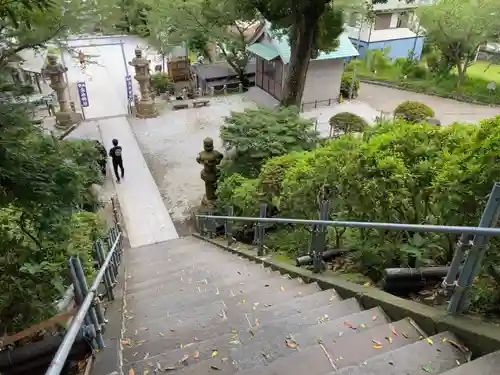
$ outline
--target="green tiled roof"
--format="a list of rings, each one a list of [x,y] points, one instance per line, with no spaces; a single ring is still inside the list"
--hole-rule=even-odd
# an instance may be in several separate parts
[[[339,37],[339,45],[336,50],[329,52],[320,52],[318,56],[314,60],[341,59],[349,57],[359,56],[357,49],[353,45],[346,34],[341,34]],[[291,51],[288,38],[287,36],[277,36],[271,29],[271,23],[266,21],[265,31],[270,37],[279,55],[285,64],[288,64],[290,60],[290,55]]]
[[[274,59],[279,56],[280,56],[277,50],[276,49],[261,43],[255,43],[248,46],[247,50],[259,56],[264,59],[269,61]]]

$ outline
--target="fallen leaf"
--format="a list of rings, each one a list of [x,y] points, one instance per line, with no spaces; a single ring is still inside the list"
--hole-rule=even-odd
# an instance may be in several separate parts
[[[375,315],[373,316],[372,317],[372,321],[376,321],[378,317]]]
[[[409,336],[405,333],[403,331],[402,334],[401,332],[402,336],[408,339]]]
[[[128,338],[123,339],[121,340],[121,344],[125,345],[129,345],[130,347],[130,339]]]
[[[220,368],[214,365],[211,365],[210,368],[214,370],[220,371]]]
[[[370,286],[372,284],[370,282],[366,282],[362,285],[366,286]]]
[[[163,334],[164,333],[159,332],[158,335],[162,337],[166,336]]]
[[[131,375],[135,375],[135,372],[133,368],[130,368],[128,374]]]
[[[345,320],[344,325],[350,328],[355,330],[356,329],[355,325],[349,322],[350,321],[346,321]]]
[[[135,343],[136,346],[140,346],[146,342],[148,341],[146,340],[140,340],[136,342]]]
[[[217,351],[213,351],[212,354],[212,358],[216,357],[218,353]]]
[[[184,355],[180,361],[178,362],[181,364],[186,364],[187,361],[189,357],[188,355]]]
[[[392,334],[395,336],[399,335],[398,334],[394,326],[390,325],[392,326],[390,326]]]
[[[136,356],[140,353],[138,352],[134,352],[133,355],[134,358]]]
[[[344,333],[343,332],[339,332],[338,335],[340,337],[342,337]]]
[[[238,340],[232,340],[234,341],[230,341],[229,344],[236,345],[240,344],[240,341]]]
[[[166,366],[165,371],[169,372],[167,371],[174,371],[178,369],[178,367],[172,366],[168,367],[167,368]]]
[[[193,354],[193,358],[196,359],[200,358],[199,357],[199,352],[197,351],[196,350]]]
[[[221,362],[225,362],[228,361],[228,358],[225,357],[221,359]]]
[[[391,345],[393,341],[392,337],[386,337],[386,338],[389,342]]]
[[[286,289],[282,286],[281,285],[280,289],[282,292]]]
[[[256,318],[255,321],[255,327],[258,327],[256,328],[260,327],[260,322],[258,318]]]
[[[148,375],[149,371],[148,369],[144,369],[143,374],[144,375]]]
[[[428,372],[434,372],[434,369],[431,364],[425,364],[427,365],[422,365],[421,367],[423,371]]]
[[[246,299],[244,297],[242,300],[242,303],[246,303]]]
[[[390,361],[388,362],[390,366],[391,365],[394,366],[394,362]]]
[[[150,355],[150,354],[148,351],[144,357],[144,360],[148,359]]]
[[[285,341],[285,346],[286,346],[292,349],[296,349],[298,345],[297,344],[293,339],[289,338],[288,337]]]
[[[379,344],[375,344],[371,346],[376,349],[381,349],[382,347],[383,346]]]
[[[433,345],[433,342],[431,338],[427,338],[426,341],[431,345]]]
[[[251,329],[249,329],[249,332],[252,338],[256,335],[255,334],[253,330]]]
[[[452,340],[448,340],[448,341],[451,345],[455,347],[464,353],[469,352],[469,349],[466,347]]]
[[[361,328],[366,328],[367,327],[366,324],[362,323],[364,324],[361,324]]]
[[[175,330],[174,329],[170,329],[171,332],[175,332]]]
[[[138,333],[138,330],[135,330],[135,335],[139,334]]]
[[[196,341],[201,341],[196,337],[194,337],[193,340]]]
[[[184,345],[182,344],[180,344],[180,349],[184,348]]]
[[[447,338],[442,338],[442,342],[446,342],[447,340]]]
[[[372,339],[372,342],[377,345],[381,345],[382,344],[378,341],[374,339]]]

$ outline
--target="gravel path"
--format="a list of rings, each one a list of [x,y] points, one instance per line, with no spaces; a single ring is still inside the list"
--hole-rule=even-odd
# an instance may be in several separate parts
[[[196,163],[195,158],[202,149],[204,137],[210,137],[214,139],[215,147],[222,152],[219,130],[225,116],[229,115],[231,111],[241,111],[246,108],[254,106],[253,102],[247,100],[244,94],[224,97],[210,98],[210,106],[198,108],[192,108],[174,111],[168,110],[161,114],[158,118],[142,120],[131,118],[130,122],[145,158],[162,196],[164,202],[180,235],[186,232],[193,210],[199,206],[204,193],[204,184],[200,177],[201,166]]]

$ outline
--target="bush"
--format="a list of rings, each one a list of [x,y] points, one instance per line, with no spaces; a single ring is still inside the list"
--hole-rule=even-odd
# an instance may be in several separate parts
[[[221,127],[220,134],[225,150],[235,150],[234,155],[230,161],[226,161],[222,167],[222,176],[227,176],[235,172],[247,177],[257,177],[264,162],[271,158],[295,151],[309,150],[315,147],[319,135],[314,129],[314,124],[311,120],[301,118],[296,107],[281,107],[277,109],[262,108],[254,109],[247,109],[242,112],[232,112],[230,116],[225,118],[225,124]]]
[[[478,127],[467,124],[455,124],[442,128],[423,123],[412,124],[401,120],[386,122],[368,128],[362,138],[347,134],[310,151],[298,152],[267,160],[256,180],[239,177],[236,193],[227,189],[228,198],[218,197],[233,203],[253,208],[255,215],[258,204],[258,192],[267,190],[281,217],[316,219],[318,214],[318,193],[325,184],[329,185],[331,193],[329,220],[345,220],[468,226],[477,226],[492,186],[500,173],[500,159],[497,151],[500,144],[500,117],[482,121]],[[448,264],[452,258],[457,237],[453,236],[426,233],[418,235],[404,232],[350,229],[329,232],[326,246],[341,246],[351,248],[351,259],[340,269],[346,272],[363,272],[377,281],[384,268]],[[272,251],[285,252],[294,256],[306,250],[310,234],[301,227],[289,227],[266,235],[266,246]],[[475,310],[486,310],[492,308],[498,299],[495,291],[500,287],[483,272],[473,292],[472,305]],[[497,251],[493,250],[486,253],[485,266],[499,263],[500,257]],[[500,239],[492,239],[492,247],[500,246]]]
[[[12,334],[51,317],[56,313],[54,304],[62,295],[70,284],[67,268],[67,263],[69,255],[79,255],[90,282],[94,274],[92,263],[92,242],[103,234],[104,225],[96,213],[74,213],[65,228],[70,232],[72,236],[63,241],[54,241],[48,238],[43,242],[44,250],[40,251],[34,246],[32,241],[21,228],[18,224],[21,213],[13,207],[0,209],[0,288],[2,292],[0,296],[0,329],[3,334]]]
[[[354,86],[353,83],[353,74],[348,72],[343,72],[342,77],[340,89],[340,95],[341,95],[343,99],[349,99],[350,97],[351,90],[352,90],[352,94],[351,98],[356,98],[358,95],[359,88],[360,86],[360,82],[358,78],[354,78]]]
[[[153,74],[152,73],[150,84],[151,84],[151,88],[157,92],[158,93],[164,93],[172,91],[174,88],[174,83],[170,76],[167,73],[163,72],[157,72]]]
[[[329,123],[331,127],[344,133],[363,132],[369,125],[364,119],[357,115],[352,113],[346,112],[342,112],[335,115],[330,118]]]
[[[399,104],[396,108],[393,115],[397,118],[401,118],[411,123],[417,123],[434,116],[434,111],[430,107],[423,103],[415,101],[406,101]]]

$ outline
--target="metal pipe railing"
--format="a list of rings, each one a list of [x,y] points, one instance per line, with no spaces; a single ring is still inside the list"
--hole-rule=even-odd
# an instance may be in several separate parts
[[[459,234],[465,233],[465,234],[485,236],[500,236],[500,228],[460,226],[429,225],[427,224],[405,224],[389,223],[369,222],[347,221],[314,220],[304,219],[278,218],[246,217],[225,216],[207,215],[197,215],[198,218],[213,220],[225,220],[264,223],[289,224],[320,225],[338,227],[371,229],[394,230],[404,231],[421,232],[446,233]]]
[[[120,231],[114,239],[113,244],[96,276],[94,281],[71,324],[48,369],[44,375],[59,375],[63,368],[78,334],[87,316],[97,294],[97,290],[105,274],[107,269],[111,262],[113,260],[121,242],[122,233]]]

